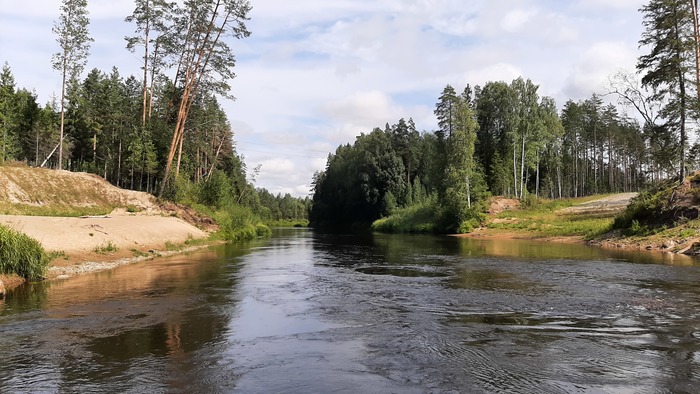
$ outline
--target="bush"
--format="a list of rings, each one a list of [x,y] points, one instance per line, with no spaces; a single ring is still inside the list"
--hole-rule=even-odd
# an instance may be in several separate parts
[[[220,227],[219,233],[219,237],[225,240],[232,241],[237,241],[253,239],[257,237],[266,237],[271,235],[271,230],[265,225],[261,221],[252,211],[251,209],[237,204],[230,203],[221,209],[214,212],[213,217]]]
[[[0,225],[0,273],[7,274],[16,274],[28,280],[39,280],[43,278],[46,268],[51,260],[39,242],[21,233]]]
[[[627,230],[633,234],[639,234],[644,231],[648,231],[650,227],[657,225],[663,225],[665,221],[667,203],[673,190],[671,187],[667,189],[647,191],[638,194],[630,203],[622,213],[615,217],[612,227],[615,229]]]
[[[533,208],[538,206],[540,202],[538,197],[534,194],[528,193],[526,193],[524,197],[521,198],[521,208],[524,209],[528,209]]]

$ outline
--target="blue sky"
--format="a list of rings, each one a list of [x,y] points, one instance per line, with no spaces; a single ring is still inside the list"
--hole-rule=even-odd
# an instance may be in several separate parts
[[[642,30],[640,9],[644,0],[306,0],[252,0],[251,37],[231,43],[237,55],[236,79],[232,82],[232,93],[238,100],[223,102],[233,127],[238,151],[244,155],[250,168],[263,164],[256,184],[272,191],[307,196],[314,171],[323,169],[327,155],[341,143],[350,143],[361,133],[411,116],[420,130],[434,130],[436,122],[432,112],[436,99],[447,83],[460,90],[467,84],[475,85],[497,80],[509,81],[522,75],[540,86],[540,94],[554,97],[560,106],[568,99],[585,99],[595,92],[603,92],[607,77],[620,69],[633,71],[639,52],[637,43]],[[59,14],[60,0],[37,0],[5,3],[0,11],[0,62],[8,61],[19,86],[35,89],[42,103],[60,92],[60,75],[51,68],[50,60],[57,47],[51,29]],[[139,75],[140,56],[126,51],[123,37],[132,34],[133,26],[122,20],[134,10],[131,0],[88,0],[93,44],[86,72],[95,67],[107,71],[116,65],[123,76]]]

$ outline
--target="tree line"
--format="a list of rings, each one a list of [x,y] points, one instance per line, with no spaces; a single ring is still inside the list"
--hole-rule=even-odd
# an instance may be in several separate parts
[[[612,104],[605,105],[598,93],[581,101],[568,100],[559,111],[552,97],[540,97],[537,85],[521,77],[511,82],[497,81],[474,87],[467,85],[459,94],[450,84],[444,88],[434,108],[439,127],[435,131],[418,133],[410,120],[360,135],[353,145],[342,145],[328,159],[326,169],[314,176],[314,203],[311,215],[312,224],[344,227],[355,224],[365,225],[382,217],[406,218],[411,224],[400,230],[453,232],[465,231],[479,221],[488,195],[500,195],[522,199],[534,197],[564,198],[616,192],[637,191],[655,181],[671,178],[683,179],[687,172],[700,164],[700,144],[689,142],[700,117],[700,33],[697,2],[681,0],[651,0],[642,8],[644,29],[639,46],[650,52],[638,58],[637,71],[641,78],[638,84],[634,75],[620,73],[610,79],[607,94],[612,95],[624,109],[632,109],[634,118]]]
[[[461,226],[472,219],[478,220],[488,196],[567,198],[594,194],[637,190],[646,184],[648,174],[669,164],[668,152],[637,121],[622,114],[612,105],[604,105],[598,94],[579,102],[568,100],[560,114],[552,97],[539,97],[537,84],[519,77],[510,83],[500,81],[474,87],[466,86],[459,94],[450,84],[445,87],[434,106],[439,128],[432,132],[418,132],[413,121],[401,119],[396,123],[357,137],[355,143],[341,146],[328,159],[326,169],[315,175],[312,221],[320,225],[333,223],[343,226],[354,223],[368,223],[404,208],[430,200],[439,207],[433,219],[440,231],[459,231]]]
[[[61,73],[62,91],[43,106],[39,105],[35,92],[17,86],[8,63],[4,64],[0,78],[0,162],[19,161],[32,165],[95,173],[117,186],[154,193],[166,198],[204,201],[204,188],[221,189],[220,181],[225,182],[226,200],[250,207],[261,217],[269,220],[304,219],[307,215],[308,200],[279,195],[256,189],[252,183],[257,169],[248,169],[243,157],[236,152],[233,131],[219,99],[231,97],[229,82],[234,77],[235,57],[229,42],[249,36],[246,24],[251,7],[248,0],[188,0],[180,3],[161,0],[135,0],[134,12],[124,20],[134,26],[135,35],[125,38],[125,49],[142,55],[141,76],[124,76],[115,68],[106,71],[95,68],[82,77],[92,39],[89,35],[89,19],[86,0],[63,0],[53,31],[56,36],[59,49],[53,58],[52,66]]]

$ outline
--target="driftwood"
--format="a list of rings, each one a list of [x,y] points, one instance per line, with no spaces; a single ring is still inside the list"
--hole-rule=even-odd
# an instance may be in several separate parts
[[[82,215],[84,216],[80,216],[80,218],[111,218],[111,216],[107,215]]]

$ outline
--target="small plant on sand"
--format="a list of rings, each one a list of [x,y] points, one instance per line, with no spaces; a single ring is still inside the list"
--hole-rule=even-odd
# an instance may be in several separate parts
[[[168,240],[165,244],[165,247],[166,251],[178,251],[182,250],[182,245],[169,241]]]
[[[134,257],[143,257],[151,255],[147,252],[143,252],[137,249],[131,249],[131,251]]]
[[[95,253],[100,254],[105,254],[112,253],[118,251],[118,248],[110,241],[96,247],[94,250]]]

